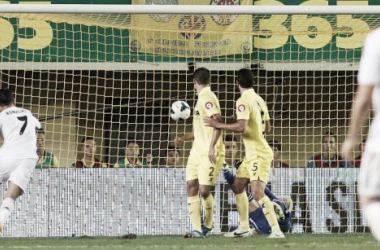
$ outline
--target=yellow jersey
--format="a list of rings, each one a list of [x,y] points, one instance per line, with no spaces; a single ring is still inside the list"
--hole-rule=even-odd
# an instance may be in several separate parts
[[[206,117],[211,117],[216,114],[220,114],[220,105],[218,100],[215,94],[211,91],[210,87],[204,87],[198,95],[198,100],[195,107],[193,117],[193,124],[194,140],[191,152],[191,154],[195,153],[199,155],[208,155],[210,145],[214,132],[214,128],[205,125],[203,119]],[[215,153],[218,155],[224,155],[225,150],[223,140],[223,135],[221,134],[215,146]]]
[[[53,167],[59,167],[59,162],[57,157],[51,153],[47,151],[44,150],[43,154],[39,159],[36,165],[37,170],[38,169],[41,169]]]
[[[252,89],[247,89],[249,90],[244,91],[241,96],[238,100],[236,106],[236,114],[238,120],[247,120],[248,123],[242,135],[243,142],[245,147],[246,157],[249,159],[255,158],[258,156],[267,158],[269,157],[273,158],[273,152],[270,147],[265,138],[265,121],[269,121],[270,117],[267,106],[264,100]]]
[[[137,167],[142,167],[143,165],[139,159],[138,158],[135,164],[130,163],[127,157],[124,158],[120,158],[114,166],[114,168],[120,168]]]

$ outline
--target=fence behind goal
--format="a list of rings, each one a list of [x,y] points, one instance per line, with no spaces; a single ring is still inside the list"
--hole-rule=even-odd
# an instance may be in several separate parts
[[[267,137],[268,141],[278,141],[281,150],[278,161],[288,163],[292,169],[273,169],[270,186],[277,196],[291,196],[295,204],[292,233],[364,232],[368,230],[358,208],[356,186],[358,169],[352,164],[346,169],[305,169],[310,158],[323,152],[322,135],[328,131],[337,135],[337,141],[329,146],[336,152],[345,135],[347,121],[356,85],[357,68],[365,36],[380,25],[379,15],[373,14],[306,14],[196,14],[130,14],[126,13],[80,14],[65,13],[55,14],[40,14],[36,13],[2,13],[0,45],[1,87],[8,87],[15,91],[16,105],[30,109],[42,122],[45,132],[45,150],[55,155],[59,161],[59,168],[38,167],[35,171],[27,193],[21,198],[5,232],[5,236],[43,236],[118,235],[130,232],[149,235],[181,234],[189,230],[185,182],[185,166],[191,143],[179,146],[179,160],[169,169],[167,153],[176,135],[191,131],[192,118],[179,124],[169,119],[169,107],[174,100],[186,100],[193,108],[197,99],[193,89],[192,74],[195,68],[206,67],[212,72],[211,87],[219,97],[223,117],[234,115],[234,103],[239,96],[234,77],[236,70],[250,67],[256,76],[256,90],[267,102],[272,119],[273,131]],[[214,233],[225,232],[238,223],[233,195],[221,176],[215,189],[216,205]],[[86,137],[93,137],[96,143],[95,156],[108,168],[98,169],[76,169],[71,165],[89,154],[81,140]],[[124,169],[115,167],[118,160],[126,158],[128,141],[135,141],[138,147],[129,157],[137,156],[139,163]],[[244,149],[238,136],[238,147],[233,161],[244,156]],[[133,4],[148,4],[150,1],[134,0]],[[362,130],[362,139],[366,138],[368,126]],[[245,0],[239,2],[247,7],[253,3]],[[192,4],[210,4],[203,1],[192,1]],[[362,154],[359,148],[354,156]],[[259,0],[255,5],[267,3]]]

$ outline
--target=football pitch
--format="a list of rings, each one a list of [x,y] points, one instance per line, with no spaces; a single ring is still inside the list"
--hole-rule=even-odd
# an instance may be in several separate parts
[[[289,249],[293,250],[304,249],[345,249],[380,249],[380,246],[370,234],[333,234],[327,235],[305,234],[296,234],[294,235],[287,235],[287,239],[267,239],[266,236],[254,236],[243,239],[228,239],[221,236],[211,236],[206,239],[184,239],[179,236],[141,236],[136,239],[122,239],[114,237],[96,237],[60,238],[37,238],[31,239],[9,238],[0,238],[0,249],[103,249],[107,250],[118,249],[215,249],[219,250],[226,249],[230,250],[239,249]]]

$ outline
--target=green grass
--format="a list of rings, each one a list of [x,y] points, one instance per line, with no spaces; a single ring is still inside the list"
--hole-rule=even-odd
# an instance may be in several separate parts
[[[243,239],[228,239],[221,236],[211,236],[206,239],[184,239],[178,236],[142,236],[132,240],[128,240],[111,237],[100,237],[92,238],[88,237],[70,238],[36,238],[32,239],[14,238],[0,238],[0,249],[103,249],[107,250],[120,249],[208,249],[227,250],[244,249],[289,249],[293,250],[304,249],[329,249],[333,250],[340,249],[346,250],[353,249],[361,249],[365,250],[374,249],[380,249],[380,246],[370,234],[340,234],[324,235],[298,234],[296,235],[287,235],[287,239],[267,239],[266,236],[253,236]]]

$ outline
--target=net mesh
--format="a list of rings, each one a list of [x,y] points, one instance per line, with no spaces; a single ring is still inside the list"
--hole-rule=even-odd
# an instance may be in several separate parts
[[[359,210],[356,193],[357,168],[352,163],[349,169],[326,169],[306,168],[310,158],[323,152],[322,137],[328,130],[337,135],[337,141],[329,146],[336,151],[344,138],[356,83],[357,68],[365,35],[380,25],[379,15],[127,15],[1,14],[0,25],[0,70],[1,86],[14,89],[17,105],[31,110],[42,122],[45,131],[43,147],[45,153],[34,174],[26,194],[21,198],[4,236],[41,236],[118,235],[130,232],[152,235],[165,234],[181,234],[189,229],[185,183],[185,167],[191,143],[178,147],[179,158],[168,154],[176,136],[192,130],[191,118],[179,124],[170,119],[169,107],[175,100],[185,100],[193,108],[196,100],[192,82],[192,73],[196,67],[208,67],[212,73],[211,87],[220,100],[223,117],[234,115],[234,105],[239,95],[234,83],[235,70],[244,67],[252,68],[256,78],[256,90],[267,102],[272,119],[273,131],[267,137],[277,150],[271,177],[271,187],[277,196],[290,196],[295,203],[292,232],[356,232],[368,230]],[[216,206],[214,233],[224,232],[237,225],[238,219],[233,195],[221,175],[215,188]],[[86,154],[94,154],[104,169],[74,169],[73,164],[84,159]],[[238,148],[229,157],[235,160],[244,156],[244,149],[238,139]],[[85,137],[92,137],[97,145],[86,145]],[[362,129],[362,140],[367,136],[368,124]],[[125,167],[126,162],[119,162],[127,156],[132,165]],[[355,156],[361,155],[358,147]]]

